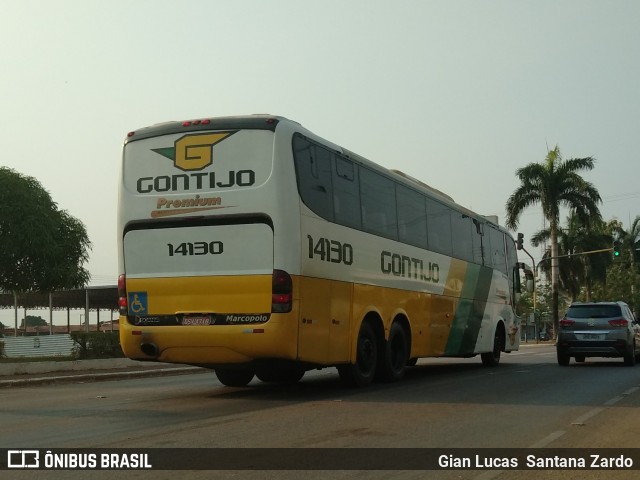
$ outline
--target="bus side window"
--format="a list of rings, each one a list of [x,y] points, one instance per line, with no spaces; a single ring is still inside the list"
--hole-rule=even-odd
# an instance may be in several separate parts
[[[506,275],[508,274],[507,267],[507,260],[505,252],[505,241],[504,234],[500,231],[491,227],[489,228],[491,239],[491,248],[492,246],[491,254],[493,267]]]
[[[428,234],[428,238],[429,248],[439,253],[450,255],[452,254],[451,219],[452,210],[432,199],[426,197],[427,224],[429,225]]]
[[[517,296],[521,291],[520,271],[517,260],[517,254],[515,246],[515,243],[509,235],[505,236],[506,252],[506,258],[508,265],[512,267],[512,274],[509,280],[510,291],[512,292],[512,301],[515,305],[517,301]]]
[[[476,230],[470,217],[457,211],[452,211],[451,221],[453,240],[453,256],[457,257],[466,261],[474,262],[472,238]]]
[[[335,221],[340,224],[357,229],[361,229],[361,216],[358,166],[351,161],[339,155],[334,155],[335,161],[335,166],[332,177],[333,187],[333,204]]]
[[[333,222],[333,198],[331,172],[331,153],[327,150],[313,144],[301,136],[296,134],[293,141],[293,148],[298,188],[301,197],[306,206],[318,215]]]
[[[473,240],[474,258],[475,263],[489,267],[493,266],[491,259],[491,249],[492,245],[491,232],[492,229],[485,223],[475,220],[476,230]]]
[[[368,232],[378,235],[397,240],[398,236],[396,209],[395,182],[384,176],[363,167],[360,170],[360,181],[362,209],[362,217],[363,229]]]
[[[426,206],[423,195],[401,184],[397,184],[396,189],[399,238],[400,241],[425,249],[428,247],[427,236]]]

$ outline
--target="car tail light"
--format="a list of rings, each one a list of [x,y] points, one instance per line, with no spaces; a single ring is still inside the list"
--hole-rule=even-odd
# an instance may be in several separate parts
[[[120,315],[127,315],[128,311],[128,305],[126,289],[126,276],[123,274],[118,276],[118,294],[119,300],[118,298],[119,311]]]
[[[292,307],[292,292],[293,288],[292,284],[292,280],[290,276],[287,272],[280,270],[274,270],[272,278],[272,313],[283,313],[290,312]]]
[[[609,324],[614,327],[627,327],[628,323],[629,322],[625,319],[613,319],[608,321]]]
[[[559,323],[561,327],[570,327],[574,325],[575,323],[575,321],[571,319],[563,318]]]

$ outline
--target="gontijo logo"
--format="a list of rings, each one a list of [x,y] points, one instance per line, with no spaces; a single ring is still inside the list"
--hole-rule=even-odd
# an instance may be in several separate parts
[[[153,151],[165,157],[174,161],[175,167],[184,171],[189,171],[200,170],[212,164],[212,147],[236,132],[217,132],[219,133],[199,134],[186,135],[175,141],[173,147],[153,149]]]
[[[249,169],[222,171],[216,171],[212,169],[201,171],[213,164],[213,147],[238,131],[227,131],[214,133],[185,135],[175,141],[173,147],[167,147],[152,149],[150,150],[173,161],[175,167],[184,172],[178,174],[140,177],[136,182],[136,192],[143,194],[157,192],[186,192],[251,186],[255,184],[256,171]]]

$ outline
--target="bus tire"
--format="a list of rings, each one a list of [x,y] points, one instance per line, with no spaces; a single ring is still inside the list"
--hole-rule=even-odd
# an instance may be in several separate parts
[[[501,355],[501,351],[503,350],[505,342],[505,337],[504,330],[500,322],[496,328],[494,337],[493,350],[490,352],[486,352],[481,354],[481,359],[484,366],[492,367],[498,365],[500,360]]]
[[[406,332],[402,325],[398,322],[394,322],[391,326],[388,341],[385,342],[380,369],[380,377],[383,381],[392,382],[401,380],[405,374],[407,364],[409,360],[409,346]]]
[[[375,376],[378,365],[378,340],[374,330],[370,324],[366,321],[361,324],[358,336],[357,343],[356,362],[353,364],[345,364],[337,366],[342,383],[350,387],[362,387],[371,383]]]
[[[254,372],[250,370],[224,367],[222,368],[216,368],[215,371],[216,376],[223,385],[233,387],[243,387],[248,385],[254,377]]]

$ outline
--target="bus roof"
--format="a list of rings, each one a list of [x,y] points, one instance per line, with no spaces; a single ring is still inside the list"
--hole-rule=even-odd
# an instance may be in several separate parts
[[[142,128],[128,133],[124,144],[134,141],[156,136],[177,133],[187,130],[190,132],[203,130],[220,129],[255,129],[275,131],[277,124],[281,121],[286,121],[296,123],[283,117],[263,114],[255,115],[218,117],[165,122]]]
[[[268,130],[275,131],[279,123],[287,123],[304,135],[307,135],[345,155],[349,158],[369,167],[395,177],[404,183],[420,189],[441,202],[446,203],[471,217],[493,224],[501,230],[507,231],[498,224],[497,218],[483,216],[456,203],[452,197],[433,187],[401,171],[394,169],[389,169],[321,137],[305,128],[299,123],[282,116],[266,114],[255,114],[251,115],[215,117],[158,123],[148,127],[144,127],[128,133],[125,144],[138,140],[158,136],[183,132],[189,132],[220,129],[228,130],[243,129]]]

